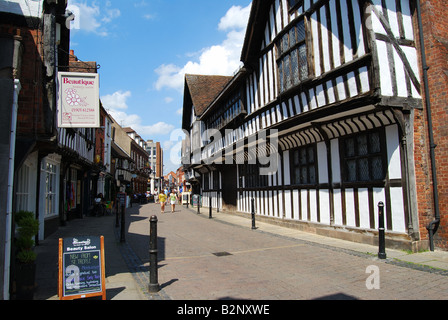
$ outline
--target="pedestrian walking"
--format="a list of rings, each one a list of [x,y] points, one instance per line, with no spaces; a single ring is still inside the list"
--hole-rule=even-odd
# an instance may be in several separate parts
[[[161,205],[161,213],[163,214],[165,210],[165,206],[167,199],[167,198],[166,194],[162,192],[163,193],[160,193],[158,197],[160,205]]]
[[[157,189],[155,189],[154,194],[154,201],[155,203],[159,203],[159,193]]]
[[[172,189],[171,192],[169,196],[169,198],[171,206],[171,212],[174,213],[175,207],[175,205],[177,201],[177,196],[176,194]]]
[[[94,198],[95,203],[94,212],[95,210],[95,215],[96,217],[105,215],[105,207],[104,198],[102,193],[99,193],[95,199]]]

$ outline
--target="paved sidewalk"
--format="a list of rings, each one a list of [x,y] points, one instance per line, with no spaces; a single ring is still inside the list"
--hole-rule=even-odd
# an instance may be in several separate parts
[[[269,233],[317,244],[330,247],[338,248],[373,256],[378,256],[378,247],[366,244],[352,242],[350,241],[322,236],[264,222],[256,221],[256,225],[257,231]],[[435,250],[434,252],[427,251],[416,253],[409,253],[402,250],[398,250],[386,248],[387,262],[409,264],[410,267],[418,268],[430,271],[444,273],[448,274],[448,251]],[[213,219],[223,222],[241,226],[251,228],[252,224],[251,217],[217,212],[213,210],[212,215]],[[209,209],[200,209],[201,215],[209,217]]]
[[[35,250],[38,255],[36,275],[37,289],[33,300],[58,300],[58,244],[59,238],[83,236],[104,236],[105,246],[106,286],[106,296],[107,300],[147,300],[148,298],[139,286],[127,265],[123,252],[127,251],[127,244],[120,243],[117,231],[115,227],[115,216],[105,216],[103,217],[86,217],[82,219],[67,222],[67,226],[58,228],[58,231],[40,243]]]
[[[253,299],[310,299],[316,297],[288,287],[288,280],[275,272],[283,267],[280,261],[285,261],[285,272],[291,275],[291,281],[300,281],[302,288],[309,286],[309,291],[322,284],[322,277],[312,279],[313,269],[304,281],[293,269],[299,267],[302,273],[314,263],[315,270],[328,268],[329,272],[345,268],[349,257],[360,257],[358,271],[372,263],[405,267],[411,272],[424,271],[423,275],[433,276],[437,281],[442,280],[433,296],[444,299],[448,298],[448,287],[445,283],[448,279],[448,252],[441,251],[410,254],[402,251],[387,249],[387,260],[376,259],[378,247],[325,237],[267,223],[256,221],[257,230],[251,230],[251,217],[212,211],[213,220],[209,220],[209,209],[201,209],[199,216],[195,208],[188,209],[178,205],[174,214],[168,212],[161,216],[158,204],[149,204],[126,209],[126,243],[120,243],[119,228],[115,228],[115,216],[93,217],[68,222],[66,227],[62,227],[54,234],[40,243],[36,250],[38,254],[37,269],[37,290],[34,300],[57,300],[58,254],[58,238],[83,236],[105,236],[107,300],[179,300],[200,299],[209,300],[235,297]],[[153,215],[159,216],[159,280],[162,291],[152,295],[147,292],[149,257],[149,218]],[[418,285],[408,283],[406,272],[403,276],[392,277],[391,281],[396,283],[397,288]],[[293,254],[295,259],[306,256],[309,261],[288,261]],[[366,275],[363,271],[358,277],[358,282],[364,284]],[[333,286],[346,288],[347,284],[334,282]],[[273,283],[280,283],[285,287],[272,289]],[[263,274],[254,274],[253,270],[260,270]],[[350,286],[354,280],[344,279]],[[331,260],[326,267],[326,259],[328,255]],[[345,254],[335,259],[340,252]],[[382,299],[381,294],[373,297]],[[389,266],[384,277],[388,276]],[[231,288],[238,288],[238,293]]]

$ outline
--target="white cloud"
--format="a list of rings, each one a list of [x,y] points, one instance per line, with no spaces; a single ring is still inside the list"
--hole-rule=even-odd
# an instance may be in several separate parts
[[[138,8],[141,7],[146,7],[148,5],[146,1],[142,0],[143,1],[136,2],[134,3],[134,7]]]
[[[138,125],[134,125],[133,128],[136,127],[136,131],[141,135],[155,136],[160,135],[166,135],[171,133],[175,128],[173,125],[165,123],[166,122],[159,122],[155,124],[148,126],[143,126],[139,124]]]
[[[182,140],[185,139],[185,132],[181,129],[175,129],[177,130],[172,130],[169,141],[163,141],[162,145],[164,152],[164,161],[166,172],[175,171],[181,166],[182,148]]]
[[[102,104],[107,111],[121,127],[132,127],[137,133],[143,137],[150,137],[160,135],[168,135],[175,129],[173,125],[161,122],[151,125],[143,125],[141,116],[136,114],[128,114],[125,112],[128,108],[128,104],[127,100],[133,95],[130,91],[122,92],[124,91],[117,91],[117,92],[107,95],[101,97]]]
[[[109,109],[108,112],[120,126],[125,127],[131,127],[138,132],[139,132],[136,127],[135,129],[135,124],[140,123],[141,123],[141,119],[139,115],[132,114],[130,115],[122,111],[114,109]]]
[[[129,91],[117,91],[112,94],[101,96],[101,101],[104,107],[108,113],[112,115],[112,116],[118,124],[125,127],[129,124],[133,123],[137,121],[140,122],[140,117],[136,115],[129,115],[124,111],[128,109],[127,101],[133,94]]]
[[[106,14],[102,19],[102,21],[108,23],[112,21],[113,19],[118,18],[121,14],[120,10],[118,9],[108,8],[105,10]]]
[[[229,9],[226,14],[221,20],[218,27],[220,31],[227,31],[227,38],[220,44],[203,49],[198,61],[189,61],[182,68],[173,64],[164,64],[158,67],[155,71],[158,76],[155,86],[158,91],[164,88],[171,88],[182,92],[184,85],[184,75],[187,73],[193,74],[214,75],[232,75],[240,66],[240,57],[251,6],[243,8],[239,6],[234,6]]]
[[[251,9],[251,5],[244,8],[240,6],[235,6],[231,7],[223,18],[222,17],[218,26],[219,30],[240,29],[245,29],[247,26],[249,14]]]
[[[108,107],[106,108],[115,109],[128,109],[127,100],[131,96],[131,92],[129,91],[124,92],[122,91],[118,91],[110,95],[102,96],[101,98],[102,104]]]
[[[167,64],[169,65],[162,64],[164,65],[159,66],[155,71],[159,76],[155,86],[158,91],[165,87],[169,87],[176,88],[182,90],[183,86],[183,80],[184,82],[183,76],[181,72],[182,68],[178,67],[173,64]]]
[[[172,102],[173,102],[174,99],[171,97],[167,97],[164,99],[165,103],[170,104]]]
[[[144,14],[143,18],[147,20],[151,20],[155,18],[155,15],[153,14]]]
[[[86,1],[76,0],[69,0],[69,4],[68,9],[74,13],[75,13],[75,20],[72,26],[77,26],[71,29],[74,33],[77,29],[89,33],[93,33],[104,37],[109,35],[106,25],[121,15],[121,13],[119,9],[112,8],[111,2],[107,1],[104,8],[102,8],[94,2],[89,5]]]
[[[122,111],[112,109],[108,111],[118,124],[123,127],[131,127],[141,136],[150,138],[156,136],[168,135],[176,128],[172,125],[164,122],[159,122],[155,124],[151,125],[142,125],[142,119],[140,115],[132,114],[129,115]]]

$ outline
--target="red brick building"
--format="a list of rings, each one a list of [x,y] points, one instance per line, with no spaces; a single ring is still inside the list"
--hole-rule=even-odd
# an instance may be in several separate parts
[[[164,176],[164,187],[167,188],[171,189],[172,188],[176,188],[177,184],[177,175],[172,170],[171,172]]]
[[[176,172],[177,182],[178,187],[183,189],[184,190],[185,190],[186,184],[184,168],[183,167],[179,167]]]
[[[446,17],[448,13],[446,1],[431,1],[425,0],[420,2],[421,10],[421,25],[423,32],[424,48],[421,47],[420,42],[416,40],[416,45],[422,54],[420,58],[421,78],[427,81],[427,92],[423,90],[423,109],[416,111],[414,132],[416,183],[418,202],[420,232],[423,237],[427,239],[430,233],[428,229],[432,229],[434,234],[434,246],[448,250],[448,244],[448,120],[448,21]],[[419,23],[418,14],[414,14],[415,30],[419,31]]]
[[[40,223],[38,239],[43,239],[46,231],[57,227],[62,219],[59,200],[63,198],[60,193],[60,173],[61,157],[58,153],[58,134],[56,121],[57,77],[58,70],[67,70],[69,63],[68,50],[69,52],[70,30],[66,28],[66,1],[45,1],[0,1],[0,100],[0,138],[1,142],[0,155],[0,300],[8,300],[14,293],[10,281],[14,282],[14,263],[12,237],[14,233],[13,213],[22,210],[34,212]],[[8,277],[11,268],[12,278]]]

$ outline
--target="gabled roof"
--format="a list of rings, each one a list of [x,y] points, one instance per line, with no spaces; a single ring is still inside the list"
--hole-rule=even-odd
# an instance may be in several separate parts
[[[224,88],[233,77],[231,76],[219,76],[197,75],[192,75],[186,74],[186,82],[190,91],[190,93],[195,111],[197,116],[200,116],[214,99]]]
[[[270,7],[273,1],[271,0],[253,0],[246,33],[241,56],[241,61],[246,63],[253,59],[258,57],[259,52],[261,49],[261,44],[263,40],[264,35],[264,31],[269,14]]]
[[[196,116],[200,117],[207,108],[233,78],[232,76],[202,75],[198,75],[186,74],[185,77],[184,108],[183,121],[183,128],[188,130],[192,109],[194,107]]]
[[[126,127],[122,129],[127,133],[136,133],[136,131],[130,127]]]

